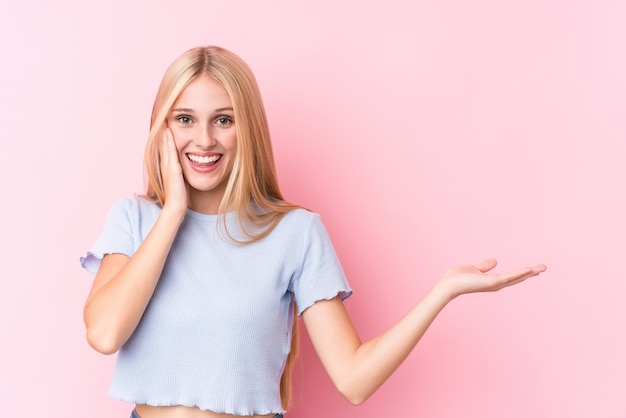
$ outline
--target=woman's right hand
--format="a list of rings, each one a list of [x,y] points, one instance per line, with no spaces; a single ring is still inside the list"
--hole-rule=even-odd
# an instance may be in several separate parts
[[[165,127],[159,143],[160,163],[160,167],[164,190],[164,210],[171,211],[183,217],[188,205],[187,188],[174,139],[173,133],[169,127]]]
[[[172,132],[166,126],[159,141],[160,167],[165,197],[162,211],[152,228],[138,248],[131,256],[123,254],[107,254],[103,258],[85,305],[84,315],[89,344],[101,353],[110,354],[115,352],[130,338],[140,321],[160,279],[164,265],[187,208],[187,189]]]

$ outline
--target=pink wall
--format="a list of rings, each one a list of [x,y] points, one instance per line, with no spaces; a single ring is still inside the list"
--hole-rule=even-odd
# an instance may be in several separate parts
[[[524,418],[529,417],[626,417],[626,315],[622,296],[626,289],[624,273],[626,116],[626,3],[619,0],[560,0],[509,2],[446,0],[437,2],[233,1],[31,1],[0,3],[0,138],[0,228],[3,248],[0,266],[0,416],[70,418],[126,417],[129,406],[105,397],[114,359],[94,353],[83,340],[82,307],[92,278],[78,267],[78,258],[99,233],[106,212],[114,200],[143,188],[141,159],[153,95],[166,65],[187,48],[200,44],[222,44],[245,58],[257,73],[272,126],[281,185],[289,198],[322,213],[356,293],[347,305],[363,338],[372,337],[406,312],[448,267],[496,255],[505,269],[544,261],[550,268],[542,277],[496,295],[473,295],[452,302],[398,373],[362,407],[351,407],[335,393],[305,337],[296,390],[297,404],[290,415],[298,418],[356,416]]]

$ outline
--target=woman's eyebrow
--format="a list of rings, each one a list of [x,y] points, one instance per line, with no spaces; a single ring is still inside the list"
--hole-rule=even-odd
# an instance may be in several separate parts
[[[196,112],[192,109],[188,108],[175,108],[170,111],[175,112],[180,112],[191,113]],[[217,113],[227,111],[233,111],[233,108],[231,107],[222,107],[224,108],[219,108],[212,111],[215,113]]]

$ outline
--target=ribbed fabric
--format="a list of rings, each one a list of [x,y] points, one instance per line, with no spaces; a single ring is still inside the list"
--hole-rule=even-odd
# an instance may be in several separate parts
[[[267,237],[256,243],[241,245],[223,239],[217,229],[218,216],[188,211],[175,239],[154,294],[135,332],[119,351],[109,395],[119,400],[140,404],[193,406],[220,413],[243,415],[282,413],[279,385],[290,344],[292,323],[291,294],[296,299],[300,313],[319,300],[340,296],[343,300],[352,293],[319,215],[302,209],[289,212]],[[80,263],[89,271],[96,274],[104,254],[119,253],[132,256],[154,224],[161,210],[158,205],[138,197],[130,197],[120,201],[110,210],[102,235]],[[227,214],[230,230],[237,236],[237,223],[234,214]]]

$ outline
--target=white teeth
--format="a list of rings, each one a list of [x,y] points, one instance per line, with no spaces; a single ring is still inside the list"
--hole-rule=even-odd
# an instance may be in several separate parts
[[[186,155],[188,156],[189,160],[196,163],[203,164],[213,163],[219,160],[220,156],[219,154],[208,156],[202,156],[190,154]]]

